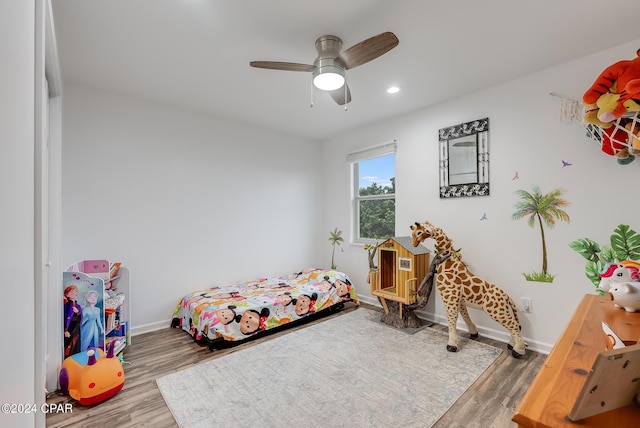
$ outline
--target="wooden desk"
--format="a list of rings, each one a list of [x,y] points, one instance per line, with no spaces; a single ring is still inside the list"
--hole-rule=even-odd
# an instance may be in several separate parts
[[[631,405],[587,418],[577,423],[569,421],[566,417],[572,408],[598,353],[605,350],[605,338],[600,321],[605,321],[624,340],[640,340],[640,312],[630,313],[614,306],[607,296],[585,295],[564,332],[554,347],[518,406],[512,418],[521,427],[539,428],[546,427],[608,427],[623,428],[640,426],[640,410]]]

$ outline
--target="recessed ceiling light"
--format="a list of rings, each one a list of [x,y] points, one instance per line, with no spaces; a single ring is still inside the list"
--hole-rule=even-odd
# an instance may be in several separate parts
[[[387,93],[392,94],[398,93],[400,91],[400,87],[396,86],[391,86],[387,89]]]

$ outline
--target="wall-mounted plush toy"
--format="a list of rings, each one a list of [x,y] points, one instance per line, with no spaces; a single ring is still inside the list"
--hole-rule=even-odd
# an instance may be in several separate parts
[[[631,146],[629,152],[633,155],[640,155],[640,123],[634,121],[626,123],[625,128],[630,135],[631,139]]]
[[[615,156],[621,159],[625,159],[629,157],[629,151],[627,143],[628,139],[628,133],[626,130],[612,124],[612,125],[602,130],[601,143],[601,149],[606,155]]]
[[[100,348],[92,349],[72,355],[64,360],[59,376],[60,389],[83,405],[92,405],[103,401],[117,394],[123,387],[125,378],[123,368],[119,359],[114,356],[114,349],[117,341],[112,341],[109,346],[107,354]]]
[[[606,68],[598,77],[593,84],[583,95],[583,102],[586,107],[585,122],[608,128],[614,120],[618,119],[628,112],[640,111],[640,48],[635,59],[629,60],[622,60]]]

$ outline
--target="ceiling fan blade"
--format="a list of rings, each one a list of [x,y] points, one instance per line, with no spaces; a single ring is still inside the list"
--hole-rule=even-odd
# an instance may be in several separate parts
[[[329,93],[334,100],[338,105],[343,105],[347,104],[352,101],[351,100],[351,95],[349,87],[346,84],[342,87],[332,91],[329,91]],[[345,100],[345,86],[346,88],[346,103]]]
[[[250,64],[251,67],[278,70],[291,71],[310,72],[314,69],[313,65],[285,62],[261,61],[251,61]]]
[[[346,69],[350,69],[366,63],[375,59],[389,51],[399,44],[398,38],[391,32],[384,32],[363,41],[351,47],[344,51],[338,56],[337,60],[343,63]]]

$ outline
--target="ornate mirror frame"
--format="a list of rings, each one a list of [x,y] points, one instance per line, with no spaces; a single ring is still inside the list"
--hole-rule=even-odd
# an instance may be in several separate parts
[[[488,148],[489,122],[488,117],[470,122],[464,123],[439,130],[439,155],[440,185],[440,198],[455,198],[473,196],[489,196],[489,152]]]

